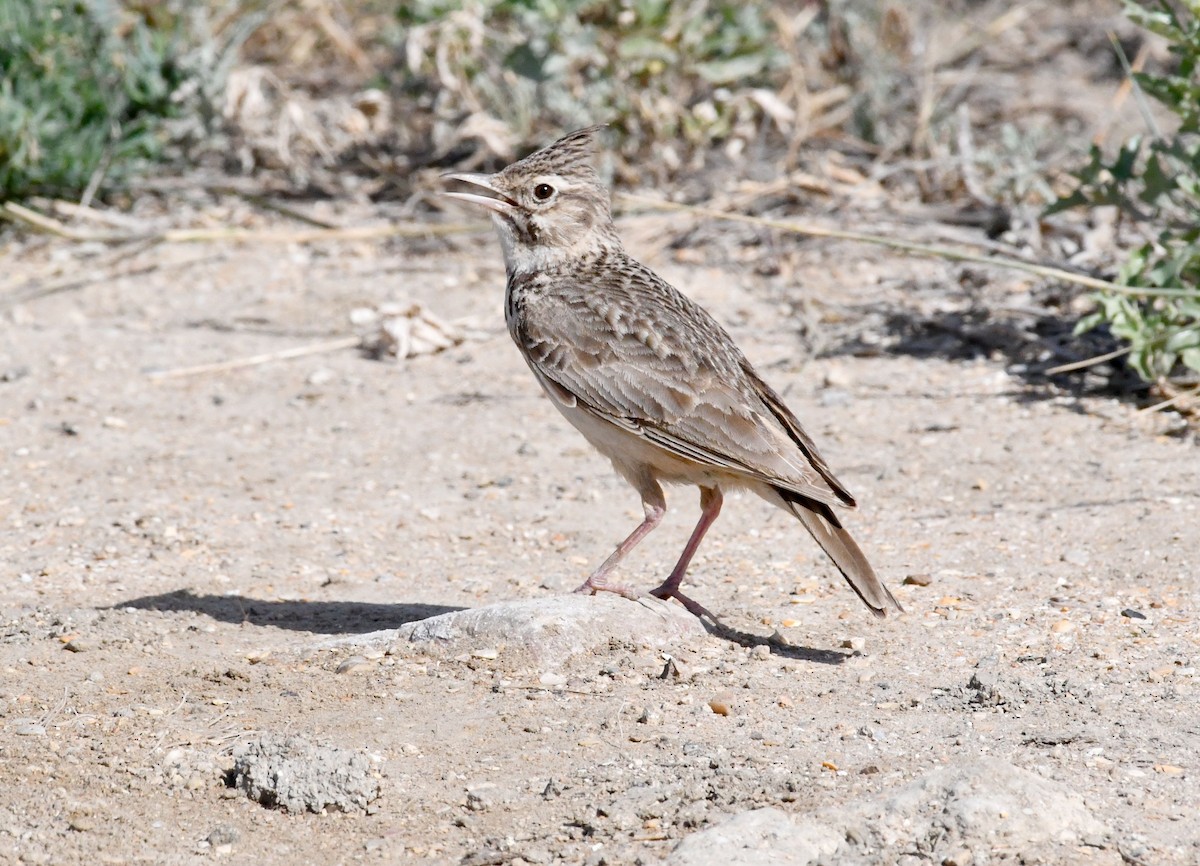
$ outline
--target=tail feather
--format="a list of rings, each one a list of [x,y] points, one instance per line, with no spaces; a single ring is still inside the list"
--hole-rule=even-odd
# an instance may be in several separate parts
[[[829,506],[803,498],[790,491],[776,489],[786,505],[833,561],[851,587],[876,617],[886,617],[889,608],[902,613],[903,608],[888,589],[881,583],[865,555]]]

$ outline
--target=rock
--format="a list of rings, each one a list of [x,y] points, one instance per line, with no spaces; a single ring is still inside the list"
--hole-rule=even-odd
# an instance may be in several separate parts
[[[239,835],[237,828],[231,825],[218,825],[206,836],[206,841],[213,846],[231,845],[238,841]]]
[[[264,806],[281,808],[293,813],[307,811],[318,813],[329,808],[344,811],[367,811],[368,804],[380,795],[381,786],[368,758],[360,753],[336,747],[315,745],[298,737],[265,734],[255,740],[237,747],[234,752],[234,767],[230,774],[233,786]]]
[[[897,790],[845,807],[823,810],[814,817],[836,827],[854,826],[857,830],[855,842],[839,852],[839,859],[857,862],[868,852],[911,850],[917,840],[938,840],[930,858],[934,862],[964,857],[963,851],[985,852],[1003,849],[1020,862],[1062,862],[1051,852],[1055,846],[1091,843],[1109,836],[1109,830],[1088,811],[1081,796],[1064,785],[999,760],[989,759],[962,763],[934,771]]]
[[[708,707],[714,714],[722,716],[727,716],[731,714],[733,708],[734,698],[733,694],[729,692],[723,692],[710,699],[707,703]]]
[[[987,707],[995,707],[1007,705],[1019,706],[1025,703],[1024,691],[1007,668],[1002,667],[998,659],[992,655],[979,661],[966,687],[966,693],[969,704]]]
[[[1090,559],[1088,551],[1082,548],[1070,548],[1062,553],[1061,557],[1062,561],[1070,565],[1085,566],[1089,563]]]
[[[707,634],[699,620],[677,604],[648,597],[634,601],[608,593],[591,596],[572,594],[501,603],[443,614],[406,624],[398,629],[340,638],[322,643],[326,647],[391,645],[399,641],[411,642],[428,651],[453,657],[466,656],[487,660],[499,658],[537,664],[543,671],[552,669],[571,657],[605,645],[614,638],[660,648],[702,639]]]
[[[808,866],[834,854],[842,840],[841,834],[829,826],[810,821],[795,821],[779,809],[765,808],[742,813],[707,829],[692,834],[681,840],[665,861],[666,866]]]
[[[369,671],[374,667],[367,659],[356,655],[346,659],[339,664],[336,670],[337,674],[351,674]]]
[[[668,866],[807,866],[818,862],[872,866],[899,862],[895,852],[921,850],[923,863],[983,864],[993,862],[988,852],[1001,851],[1014,862],[1098,862],[1097,856],[1078,857],[1078,846],[1103,846],[1111,831],[1091,814],[1080,795],[1063,785],[996,759],[966,762],[936,770],[907,785],[875,797],[798,817],[770,808],[741,813],[717,825],[683,838],[665,861]]]

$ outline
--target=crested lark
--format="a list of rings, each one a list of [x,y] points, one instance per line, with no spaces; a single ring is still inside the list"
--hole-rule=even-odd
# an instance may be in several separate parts
[[[612,223],[608,193],[593,166],[592,139],[599,126],[575,132],[494,174],[453,173],[445,178],[468,184],[477,191],[445,194],[490,210],[501,240],[507,271],[505,314],[510,334],[552,403],[641,495],[646,518],[587,580],[579,591],[613,591],[632,598],[638,594],[610,580],[610,574],[626,554],[662,521],[666,506],[662,482],[698,485],[702,515],[671,574],[651,594],[662,599],[675,598],[696,616],[712,614],[680,592],[682,578],[707,529],[718,515],[726,488],[746,488],[795,516],[831,558],[856,593],[877,617],[901,608],[835,514],[834,506],[855,506],[855,500],[834,475],[784,401],[760,377],[723,328],[707,312],[626,253]]]

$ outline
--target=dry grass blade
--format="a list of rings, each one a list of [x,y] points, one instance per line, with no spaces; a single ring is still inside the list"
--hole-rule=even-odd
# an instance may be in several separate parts
[[[1152,288],[1123,286],[1108,281],[1062,269],[1006,257],[986,256],[964,250],[923,244],[881,236],[727,212],[627,193],[617,195],[621,200],[637,205],[689,213],[701,217],[747,223],[785,232],[810,236],[853,241],[886,247],[910,254],[991,266],[1020,271],[1093,289],[1140,296],[1191,297],[1195,291],[1180,287]]]
[[[1100,355],[1050,368],[1045,371],[1046,375],[1051,376],[1091,367],[1128,354],[1133,350],[1130,346]]]
[[[171,369],[150,371],[148,377],[157,381],[241,369],[277,361],[333,352],[362,345],[361,337],[348,337],[271,352],[216,362]]]
[[[1158,383],[1159,389],[1170,395],[1167,399],[1139,410],[1138,414],[1149,414],[1174,407],[1179,413],[1184,415],[1195,414],[1199,411],[1197,403],[1200,399],[1200,385],[1187,389],[1176,388],[1166,381]]]
[[[487,230],[484,223],[397,224],[292,230],[259,230],[234,228],[180,229],[109,232],[88,231],[69,226],[58,220],[13,202],[7,202],[0,206],[0,216],[65,239],[81,242],[123,243],[135,241],[150,241],[168,243],[181,243],[218,241],[277,243],[304,243],[363,240],[393,237],[423,237],[473,233]]]

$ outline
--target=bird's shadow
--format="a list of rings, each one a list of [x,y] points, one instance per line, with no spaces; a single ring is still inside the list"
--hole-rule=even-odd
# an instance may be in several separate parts
[[[701,617],[701,623],[710,635],[749,648],[767,645],[772,655],[804,662],[831,665],[840,665],[855,653],[815,648],[787,643],[776,634],[764,635],[739,630],[722,622],[715,617]]]
[[[273,627],[322,634],[358,634],[397,628],[408,623],[464,609],[460,607],[412,603],[384,604],[353,602],[269,601],[233,595],[200,595],[185,589],[173,592],[136,598],[113,605],[113,609],[133,608],[166,612],[192,611],[223,622]]]
[[[461,607],[413,603],[385,604],[352,602],[273,601],[256,599],[241,596],[196,594],[187,588],[167,593],[140,597],[112,605],[110,609],[121,610],[131,608],[164,612],[196,612],[220,621],[240,625],[266,626],[322,634],[362,634],[398,628],[406,624],[466,609]],[[745,647],[768,646],[773,655],[806,662],[836,665],[844,662],[851,654],[784,643],[777,635],[766,636],[738,630],[713,618],[703,617],[701,623],[710,635]]]

